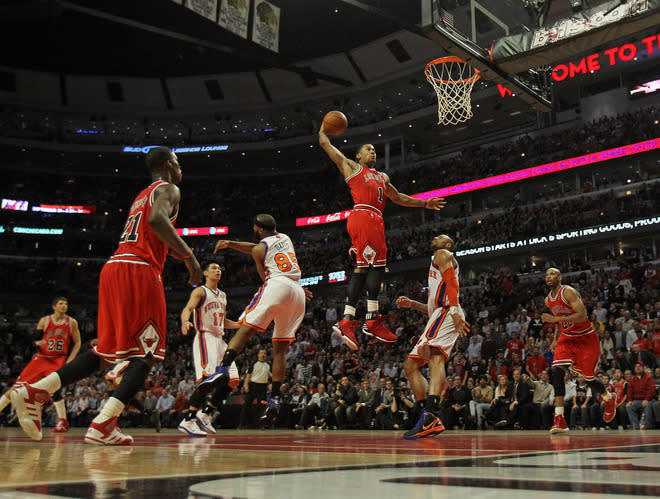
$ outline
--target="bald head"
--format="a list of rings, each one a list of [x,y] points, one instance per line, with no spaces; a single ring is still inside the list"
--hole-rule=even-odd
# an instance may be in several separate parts
[[[433,238],[431,243],[431,247],[433,251],[441,249],[445,249],[449,251],[453,250],[454,246],[454,241],[450,236],[442,234],[444,235],[439,235]]]

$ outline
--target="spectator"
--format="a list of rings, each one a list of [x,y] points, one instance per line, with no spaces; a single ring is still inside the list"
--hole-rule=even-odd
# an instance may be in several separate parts
[[[575,389],[575,394],[572,401],[570,420],[570,425],[571,429],[577,428],[580,429],[587,429],[589,426],[589,405],[592,397],[591,390],[587,385],[585,378],[580,374],[578,374]],[[577,426],[578,415],[580,418],[580,426]]]
[[[337,405],[334,412],[338,429],[348,429],[352,427],[355,419],[355,404],[358,399],[357,391],[347,376],[343,376],[335,394]]]
[[[171,415],[170,411],[173,409],[175,399],[171,394],[170,386],[163,388],[161,396],[158,399],[156,406],[156,411],[160,419],[160,424],[165,427],[168,428],[172,426]]]
[[[370,427],[374,412],[375,396],[375,391],[371,388],[368,378],[362,381],[361,389],[358,392],[358,399],[355,405],[355,417],[358,427],[362,429],[369,429]]]
[[[456,429],[464,429],[468,421],[469,409],[469,403],[472,397],[470,391],[463,385],[461,376],[455,375],[452,380],[453,386],[448,390],[445,406],[445,411],[447,418],[447,427]]]
[[[550,428],[554,412],[554,403],[555,397],[554,388],[549,382],[549,377],[548,370],[544,369],[539,373],[538,380],[535,376],[531,379],[534,387],[532,400],[534,411],[531,421],[530,427],[543,429],[545,430]]]
[[[544,356],[540,354],[540,350],[538,347],[534,347],[531,353],[527,358],[525,365],[525,369],[528,374],[532,380],[537,380],[540,373],[548,368],[548,364],[547,360]]]
[[[636,362],[634,369],[634,375],[628,382],[628,394],[626,405],[627,414],[633,430],[644,429],[652,425],[653,420],[652,405],[652,401],[656,395],[656,388],[652,377],[645,372],[645,368],[643,362]]]
[[[488,379],[486,375],[484,374],[478,377],[478,383],[472,391],[472,395],[469,404],[471,416],[476,418],[477,429],[485,429],[483,418],[484,416],[484,412],[490,408],[493,397],[493,388],[487,383]]]

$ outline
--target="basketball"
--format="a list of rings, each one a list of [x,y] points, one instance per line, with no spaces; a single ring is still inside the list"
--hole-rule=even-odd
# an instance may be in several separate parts
[[[323,126],[324,132],[328,135],[336,136],[342,134],[347,129],[348,123],[346,116],[342,112],[334,110],[329,112],[324,116],[323,121]]]

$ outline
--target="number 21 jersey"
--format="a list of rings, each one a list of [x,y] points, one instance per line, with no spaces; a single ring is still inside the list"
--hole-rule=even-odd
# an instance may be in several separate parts
[[[156,268],[161,273],[168,253],[168,246],[156,236],[148,222],[154,198],[155,190],[168,182],[160,180],[154,182],[138,194],[131,206],[127,220],[116,251],[110,260],[117,261],[127,261],[135,263],[146,263]],[[174,225],[179,208],[170,219]]]

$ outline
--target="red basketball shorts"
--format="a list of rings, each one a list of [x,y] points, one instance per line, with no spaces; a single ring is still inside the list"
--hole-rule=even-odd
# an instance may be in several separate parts
[[[54,356],[50,357],[46,356],[37,355],[33,356],[32,360],[29,362],[20,374],[16,381],[31,383],[34,383],[40,380],[46,376],[56,371],[66,363],[66,356]]]
[[[133,357],[145,357],[150,354],[157,359],[163,359],[166,351],[166,302],[160,273],[148,264],[121,262],[107,262],[101,272],[99,285],[98,344],[93,348],[96,354],[111,362],[116,362]]]
[[[600,345],[598,335],[594,331],[578,336],[573,336],[561,334],[558,340],[554,354],[553,362],[552,366],[570,366],[575,373],[582,374],[587,381],[595,379],[595,370],[600,357]]]
[[[365,268],[371,266],[378,267],[386,265],[387,257],[387,248],[384,229],[384,222],[382,216],[372,210],[364,209],[354,209],[349,216],[347,220],[347,229],[352,241],[352,246],[349,251],[355,254],[357,268]]]

